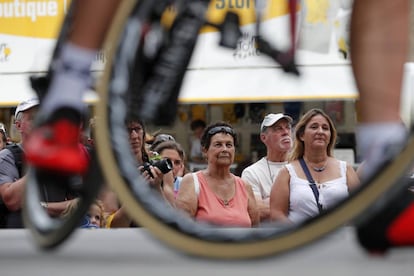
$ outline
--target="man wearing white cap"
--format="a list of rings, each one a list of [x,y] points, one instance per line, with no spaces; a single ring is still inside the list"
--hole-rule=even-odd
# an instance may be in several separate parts
[[[20,103],[17,107],[15,113],[15,126],[21,137],[20,143],[10,145],[6,148],[0,151],[0,219],[0,227],[13,228],[24,228],[21,214],[21,210],[23,201],[23,195],[27,179],[24,169],[25,165],[23,161],[25,154],[24,150],[27,140],[32,134],[32,124],[38,110],[39,102],[37,98],[31,98]],[[62,211],[66,209],[69,201],[66,197],[71,196],[71,190],[63,189],[58,186],[48,186],[44,185],[41,189],[42,195],[44,202],[39,202],[47,211],[52,216],[56,216],[60,215]]]
[[[20,103],[17,107],[15,113],[15,126],[21,137],[20,143],[11,145],[0,151],[0,193],[1,197],[0,212],[1,227],[14,228],[19,228],[23,227],[21,215],[21,210],[23,197],[23,193],[26,180],[25,174],[23,171],[23,146],[32,128],[32,122],[35,116],[39,102],[37,98],[31,98]]]
[[[293,121],[291,117],[281,113],[274,114],[272,113],[265,116],[260,128],[260,139],[265,144],[267,151],[266,156],[265,156],[253,164],[243,170],[241,178],[247,182],[252,186],[260,212],[260,217],[261,221],[267,221],[270,217],[269,199],[271,188],[279,171],[287,162],[287,155],[292,146],[292,132],[291,125]]]

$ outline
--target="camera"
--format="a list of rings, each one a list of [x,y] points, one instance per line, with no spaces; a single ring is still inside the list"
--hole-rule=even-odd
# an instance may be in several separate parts
[[[164,174],[165,174],[172,170],[173,166],[172,161],[168,158],[164,158],[166,159],[156,160],[150,160],[150,162],[148,162],[144,163],[143,167],[142,172],[147,171],[150,176],[153,177],[154,177],[152,173],[151,172],[150,167],[151,165],[158,168]]]

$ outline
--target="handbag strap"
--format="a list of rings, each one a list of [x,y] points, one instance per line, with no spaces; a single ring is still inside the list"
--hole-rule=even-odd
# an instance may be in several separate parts
[[[309,185],[312,190],[313,193],[320,213],[322,212],[322,206],[319,202],[319,192],[314,180],[311,175],[309,170],[303,158],[300,158],[299,161],[306,176],[309,182]]]

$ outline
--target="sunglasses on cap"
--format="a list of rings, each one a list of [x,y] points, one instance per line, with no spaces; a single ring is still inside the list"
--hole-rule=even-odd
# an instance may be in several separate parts
[[[151,149],[155,149],[158,145],[164,142],[169,141],[175,142],[175,141],[174,137],[168,134],[158,134],[155,138],[151,146]]]
[[[0,125],[0,132],[3,133],[6,137],[7,133],[5,127],[1,122]]]
[[[232,128],[227,126],[217,126],[215,127],[214,127],[207,132],[208,134],[208,135],[212,136],[218,133],[226,133],[231,135],[234,136],[235,134]]]
[[[167,141],[175,141],[174,137],[170,136],[172,135],[166,134],[160,134],[156,136],[155,141],[155,142],[159,142],[159,143]]]

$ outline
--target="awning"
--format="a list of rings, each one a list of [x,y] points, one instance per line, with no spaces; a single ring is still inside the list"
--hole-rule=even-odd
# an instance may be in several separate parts
[[[283,73],[277,68],[253,68],[209,69],[201,70],[193,69],[188,71],[180,95],[179,101],[186,104],[197,103],[261,102],[294,101],[327,100],[355,100],[358,96],[350,66],[345,65],[331,66],[300,67],[301,77],[289,76]],[[0,107],[13,107],[23,100],[34,95],[28,80],[29,74],[1,74],[0,79]],[[93,101],[96,97],[90,91],[85,98],[85,101]]]
[[[328,66],[304,67],[300,68],[301,77],[288,76],[276,68],[217,69],[199,70],[194,69],[188,71],[180,95],[179,101],[186,104],[197,103],[262,102],[293,101],[330,100],[355,100],[358,96],[350,66],[340,65],[338,66]],[[2,74],[0,78],[0,107],[13,107],[23,100],[34,95],[28,80],[29,74]],[[85,99],[88,103],[96,98],[90,90]]]
[[[29,79],[30,73],[19,73],[17,74],[0,74],[0,107],[14,107],[18,105],[18,103],[31,97],[35,95],[35,93],[32,89],[30,85]],[[91,102],[96,101],[97,97],[96,93],[92,91],[88,91],[85,96],[84,100],[87,102]]]
[[[185,103],[198,103],[255,102],[296,101],[325,100],[355,100],[358,96],[350,66],[347,65],[329,66],[308,66],[300,68],[301,76],[299,77],[287,75],[276,68],[253,68],[194,70],[188,71],[180,96],[180,102]]]
[[[28,80],[29,74],[24,74],[21,73],[17,74],[0,74],[0,107],[15,107],[20,102],[26,99],[35,95],[30,86],[29,79]]]

